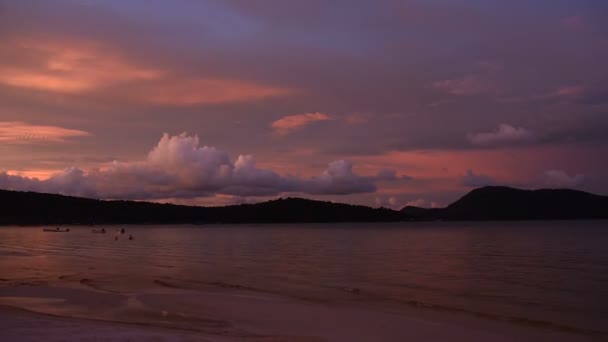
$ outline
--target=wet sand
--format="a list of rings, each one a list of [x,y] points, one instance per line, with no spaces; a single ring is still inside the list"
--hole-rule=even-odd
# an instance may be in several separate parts
[[[348,230],[331,235],[335,230],[280,229],[256,230],[217,227],[204,229],[129,228],[141,232],[133,242],[90,233],[89,227],[75,228],[68,235],[46,234],[38,228],[4,228],[0,246],[0,341],[336,341],[583,341],[608,340],[608,335],[601,324],[594,324],[601,316],[588,315],[595,307],[581,311],[589,302],[580,300],[580,293],[568,292],[567,301],[560,295],[561,310],[571,308],[571,301],[578,301],[574,313],[577,319],[565,319],[548,311],[515,303],[523,310],[508,311],[478,292],[488,287],[476,286],[480,274],[465,277],[467,296],[459,295],[460,283],[450,283],[454,277],[462,275],[461,259],[442,256],[433,263],[427,260],[427,254],[408,256],[392,254],[374,260],[386,249],[362,245],[372,237],[393,237],[397,230],[389,229],[378,236],[374,230]],[[426,284],[413,273],[403,274],[385,266],[394,260],[410,260],[418,266],[431,265],[425,272],[441,276],[431,286],[445,281],[450,300],[431,300],[418,288],[377,286],[389,284],[407,285]],[[327,254],[327,250],[340,251],[340,238],[353,236],[353,231],[362,233],[361,242],[351,241],[347,244],[360,246],[355,253]],[[294,243],[303,234],[314,234],[316,240],[302,242],[300,254],[294,254]],[[551,303],[552,296],[524,297],[532,304]],[[498,294],[513,294],[512,282],[508,286],[490,287]],[[374,245],[387,246],[387,240],[372,240]],[[499,275],[482,266],[482,274]],[[287,249],[283,252],[274,248],[278,242]],[[435,241],[426,235],[418,241]],[[343,276],[346,271],[354,273],[357,277]],[[482,300],[490,302],[488,306],[479,306]],[[445,237],[453,241],[451,230]],[[507,273],[508,281],[517,274]],[[362,274],[370,279],[361,283]]]
[[[382,306],[365,302],[320,301],[295,298],[244,288],[234,284],[213,284],[199,289],[189,289],[168,281],[143,279],[139,282],[119,282],[66,276],[53,282],[0,281],[0,340],[5,341],[207,341],[455,341],[579,341],[594,340],[593,336],[508,322],[496,321],[424,308],[410,308]]]

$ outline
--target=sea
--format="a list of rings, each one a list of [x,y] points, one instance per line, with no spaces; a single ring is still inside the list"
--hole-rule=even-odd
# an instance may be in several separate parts
[[[435,222],[239,225],[157,225],[67,226],[69,233],[43,232],[42,227],[0,227],[0,286],[8,282],[32,286],[76,278],[81,284],[102,287],[104,282],[93,283],[92,279],[112,279],[118,283],[132,283],[144,279],[145,286],[184,287],[190,289],[216,287],[248,290],[320,301],[347,301],[394,307],[401,306],[435,310],[554,329],[608,336],[608,221],[540,221],[531,222]],[[107,234],[92,233],[102,228]]]

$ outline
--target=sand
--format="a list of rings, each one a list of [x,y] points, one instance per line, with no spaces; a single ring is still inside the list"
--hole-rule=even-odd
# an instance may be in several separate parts
[[[215,287],[194,290],[175,286],[169,283],[143,281],[135,286],[127,286],[116,283],[114,288],[93,279],[64,280],[58,284],[3,281],[0,285],[0,341],[541,341],[593,341],[593,336],[547,328],[487,319],[423,308],[393,307],[362,302],[318,301],[295,298],[220,284]]]

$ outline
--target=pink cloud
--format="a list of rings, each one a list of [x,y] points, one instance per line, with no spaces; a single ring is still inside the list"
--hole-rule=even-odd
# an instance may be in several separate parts
[[[553,91],[541,97],[541,99],[555,101],[565,101],[574,100],[578,99],[584,95],[586,91],[586,87],[579,85],[571,85],[567,86],[563,86],[559,87]]]
[[[480,94],[489,91],[489,86],[486,80],[479,76],[475,75],[468,75],[461,79],[445,80],[434,82],[433,85],[436,88],[444,90],[453,95],[462,96],[467,96]]]
[[[508,124],[500,124],[497,130],[490,132],[486,132],[470,134],[467,135],[468,140],[474,145],[479,146],[500,146],[521,144],[528,143],[535,141],[536,139],[533,133],[522,127],[515,127]]]
[[[497,91],[497,75],[505,68],[501,62],[489,60],[481,60],[476,63],[478,69],[477,73],[466,75],[462,78],[452,79],[448,79],[434,82],[432,85],[434,88],[443,90],[453,95],[460,96],[470,96]]]
[[[365,124],[365,123],[369,122],[371,116],[367,115],[358,113],[354,113],[354,114],[347,115],[345,119],[348,124],[353,125]]]
[[[412,177],[412,181],[401,183],[391,184],[384,186],[380,182],[379,193],[397,196],[408,194],[419,197],[421,193],[454,192],[463,192],[467,190],[463,179],[467,174],[463,174],[463,170],[471,170],[474,176],[487,176],[503,184],[527,184],[538,181],[538,175],[547,170],[546,165],[555,165],[561,168],[570,165],[580,165],[582,172],[592,172],[593,166],[592,161],[602,157],[606,153],[604,148],[582,150],[574,145],[531,145],[524,149],[517,147],[505,147],[501,149],[447,150],[430,150],[394,151],[372,156],[360,156],[351,158],[363,174],[371,174],[379,164],[386,168],[399,170]],[[541,187],[543,183],[535,183],[535,187]]]
[[[557,89],[554,93],[555,96],[562,97],[575,97],[580,96],[584,93],[585,89],[583,86],[564,86],[566,87],[561,87]]]
[[[575,16],[570,16],[562,19],[561,21],[562,25],[569,27],[579,27],[583,25],[584,25],[585,21],[584,17],[580,15],[573,15]]]
[[[137,81],[159,79],[162,75],[162,71],[152,68],[141,67],[129,61],[109,47],[95,41],[57,40],[42,40],[30,38],[23,38],[14,40],[5,45],[0,50],[11,50],[24,56],[37,55],[37,63],[25,64],[20,61],[14,61],[10,64],[0,65],[0,83],[15,87],[67,94],[90,92],[100,88],[120,83]]]
[[[12,144],[33,144],[31,143],[65,142],[70,138],[88,136],[92,135],[90,133],[85,131],[60,127],[56,126],[38,125],[29,124],[24,122],[16,121],[0,121],[0,142]]]
[[[274,97],[287,95],[293,92],[285,88],[269,86],[247,81],[215,78],[209,78],[207,79],[183,79],[165,80],[158,84],[143,86],[139,95],[145,101],[156,104],[169,105],[182,105],[187,106],[192,105],[225,103],[251,101]]]
[[[332,119],[329,115],[322,113],[316,112],[314,113],[308,113],[286,116],[280,119],[273,122],[271,126],[277,134],[281,135],[285,135],[309,125],[315,122],[331,120]]]
[[[55,39],[43,40],[28,38],[12,39],[0,48],[0,53],[4,52],[26,56],[35,55],[35,59],[25,63],[20,60],[6,61],[0,64],[0,83],[8,86],[44,92],[73,95],[92,94],[109,96],[115,101],[181,106],[251,101],[288,95],[294,92],[290,89],[243,80],[213,76],[203,77],[178,75],[170,69],[148,66],[132,60],[110,45],[88,40],[65,40]],[[112,89],[120,86],[121,91],[114,93]]]
[[[478,65],[481,70],[487,73],[496,73],[502,71],[504,68],[503,64],[499,62],[487,60],[483,60],[478,62]]]

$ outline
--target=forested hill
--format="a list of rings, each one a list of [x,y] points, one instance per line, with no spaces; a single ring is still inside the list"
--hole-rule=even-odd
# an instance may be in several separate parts
[[[296,198],[280,199],[254,204],[247,204],[219,207],[201,207],[129,201],[108,201],[49,194],[0,190],[0,224],[34,225],[39,224],[72,224],[157,223],[261,223],[284,222],[350,222],[399,221],[403,216],[397,211],[386,209],[318,201]]]
[[[450,220],[542,220],[565,219],[608,219],[608,197],[567,189],[522,190],[505,187],[484,187],[472,191],[445,208],[428,209],[415,207],[406,207],[399,211],[383,208],[377,208],[296,198],[279,199],[255,204],[246,204],[218,207],[202,207],[130,201],[115,201],[90,199],[51,194],[0,190],[0,225],[110,224],[148,224],[191,223],[197,224],[214,223],[349,222],[372,222]]]
[[[561,189],[521,190],[508,187],[494,186],[489,186],[473,190],[446,208],[436,209],[428,209],[413,207],[407,207],[401,210],[403,214],[411,219],[422,220],[548,220],[573,219],[608,219],[608,197],[597,195],[575,190]]]

